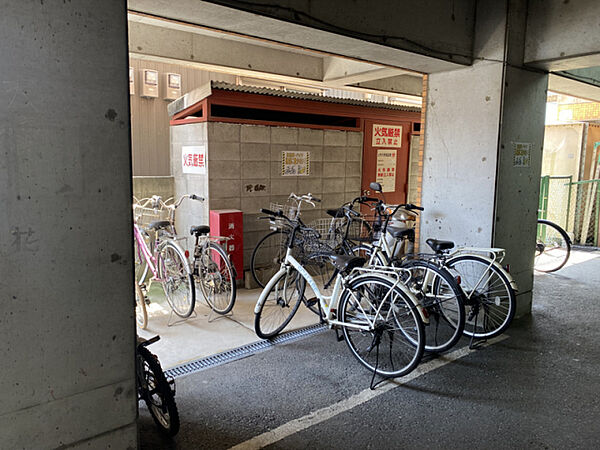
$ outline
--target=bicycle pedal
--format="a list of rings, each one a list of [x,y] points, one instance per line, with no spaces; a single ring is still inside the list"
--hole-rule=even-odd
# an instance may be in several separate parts
[[[308,306],[313,306],[317,304],[318,303],[318,299],[317,297],[313,297],[306,300],[307,307]]]

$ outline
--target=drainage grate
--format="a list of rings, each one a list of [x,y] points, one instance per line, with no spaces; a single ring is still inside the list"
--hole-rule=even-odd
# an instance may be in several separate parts
[[[266,350],[275,346],[275,345],[293,341],[319,333],[326,330],[328,326],[321,324],[318,324],[292,331],[279,335],[271,340],[264,340],[260,341],[193,361],[171,368],[165,371],[165,375],[175,378],[197,372],[206,369],[244,358],[258,352]]]

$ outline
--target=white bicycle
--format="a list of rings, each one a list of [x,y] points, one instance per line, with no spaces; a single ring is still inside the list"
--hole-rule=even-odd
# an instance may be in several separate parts
[[[298,260],[292,256],[292,250],[296,242],[295,235],[302,228],[301,224],[290,222],[292,236],[288,241],[286,253],[279,270],[268,282],[262,292],[255,307],[255,330],[258,336],[265,339],[274,337],[289,324],[303,299],[307,283],[314,292],[321,311],[321,320],[331,328],[341,329],[343,338],[356,358],[373,373],[386,378],[404,376],[416,368],[423,354],[425,339],[423,311],[414,295],[402,284],[398,269],[390,268],[361,268],[366,259],[360,257],[334,254],[326,255],[338,272],[331,295],[323,295],[313,278]],[[261,210],[265,214],[278,218],[286,217],[280,212]],[[300,231],[306,236],[305,228]]]

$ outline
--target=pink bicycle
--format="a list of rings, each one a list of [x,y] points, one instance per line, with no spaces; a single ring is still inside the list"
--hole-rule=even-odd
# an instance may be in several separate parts
[[[136,287],[136,322],[141,329],[146,329],[148,319],[146,307],[147,301],[145,282],[149,272],[153,273],[150,282],[156,281],[161,283],[168,303],[175,314],[183,319],[190,316],[194,310],[195,304],[195,288],[193,274],[187,258],[174,233],[173,220],[160,220],[162,212],[160,196],[134,203],[134,248]],[[153,217],[158,219],[145,224],[148,217]]]

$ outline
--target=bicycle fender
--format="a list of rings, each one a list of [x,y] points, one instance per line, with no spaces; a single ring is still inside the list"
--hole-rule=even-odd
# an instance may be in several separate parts
[[[192,275],[193,272],[188,259],[185,255],[185,252],[178,243],[174,240],[169,239],[161,242],[160,243],[158,248],[158,252],[162,252],[167,245],[170,244],[176,248],[178,252],[179,251],[183,258],[186,264],[185,263],[185,268],[188,275]]]
[[[506,277],[507,278],[512,289],[516,292],[518,291],[518,287],[516,282],[510,273],[504,269],[501,264],[496,261],[493,262],[494,266],[500,270]]]
[[[282,274],[286,272],[286,267],[281,267],[279,271],[272,277],[266,285],[261,293],[254,309],[254,313],[257,314],[260,310],[265,301],[268,294],[271,289],[274,285],[277,280]]]
[[[395,284],[397,288],[401,290],[409,299],[418,313],[421,319],[424,324],[429,324],[429,319],[427,315],[426,315],[422,306],[418,300],[412,292],[402,283],[397,283],[397,280],[385,275],[379,274],[375,275],[371,273],[372,274],[362,274],[352,278],[352,281],[363,278],[377,276],[385,279],[393,285]]]

